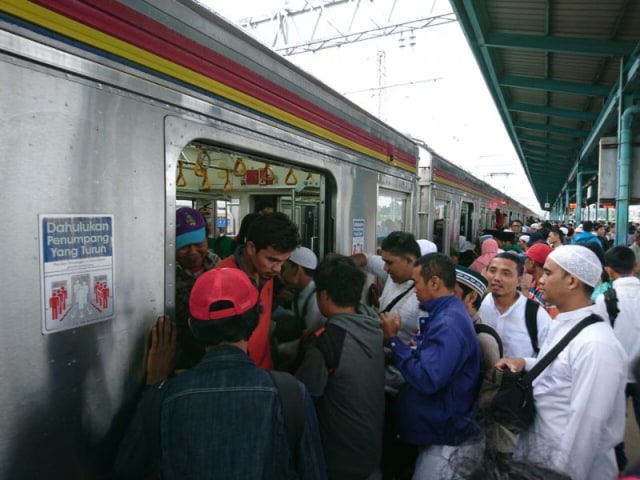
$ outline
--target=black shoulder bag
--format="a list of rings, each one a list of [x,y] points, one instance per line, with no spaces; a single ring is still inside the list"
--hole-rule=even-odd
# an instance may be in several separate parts
[[[489,413],[493,420],[515,433],[520,433],[526,430],[534,420],[535,410],[532,382],[559,354],[581,330],[592,324],[603,321],[598,315],[592,314],[584,319],[573,327],[545,356],[541,358],[531,370],[527,372],[523,371],[514,373],[507,369],[500,371],[495,369],[494,376],[501,376],[500,380],[496,379],[497,389],[489,407]]]

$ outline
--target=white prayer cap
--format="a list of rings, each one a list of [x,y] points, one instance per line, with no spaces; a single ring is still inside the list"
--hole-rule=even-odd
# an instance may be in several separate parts
[[[528,235],[521,235],[518,239],[528,244],[530,240],[530,236]]]
[[[564,235],[568,235],[568,229],[565,227],[559,227],[559,229]]]
[[[546,259],[554,261],[557,264],[564,270],[589,286],[594,287],[599,283],[603,269],[602,265],[596,254],[588,248],[580,245],[566,245],[553,250]]]
[[[308,248],[302,246],[298,246],[297,248],[292,251],[289,260],[294,263],[310,270],[315,270],[317,267],[318,261],[316,256],[314,252]]]
[[[421,254],[423,256],[430,253],[434,253],[437,252],[437,248],[436,244],[428,240],[424,239],[418,239],[417,242],[420,248]]]

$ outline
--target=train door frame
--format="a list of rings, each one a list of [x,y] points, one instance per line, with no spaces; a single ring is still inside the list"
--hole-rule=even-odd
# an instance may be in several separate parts
[[[314,241],[319,259],[335,245],[334,227],[329,222],[335,223],[335,212],[328,211],[335,203],[329,198],[337,193],[330,188],[337,188],[332,172],[312,165],[318,157],[323,158],[323,152],[309,148],[307,165],[302,165],[294,160],[301,158],[301,150],[298,145],[287,144],[279,139],[265,139],[256,132],[257,126],[251,125],[244,128],[224,123],[215,119],[207,118],[207,124],[190,117],[169,116],[165,117],[165,200],[166,236],[165,301],[166,309],[170,315],[175,305],[175,245],[172,240],[175,235],[175,213],[178,200],[216,199],[216,195],[205,192],[178,192],[176,177],[178,172],[178,160],[182,151],[188,146],[195,143],[235,152],[259,152],[250,154],[265,160],[276,159],[279,164],[314,173],[316,178],[321,177],[317,182],[320,199],[318,206],[318,235]],[[252,210],[250,204],[251,190],[231,192],[226,196],[246,198],[237,215],[241,218]],[[278,196],[291,195],[292,188],[283,186],[279,189],[271,184],[262,189],[258,185],[254,192],[257,196],[263,192]],[[298,143],[303,143],[309,140],[304,137],[297,137]]]

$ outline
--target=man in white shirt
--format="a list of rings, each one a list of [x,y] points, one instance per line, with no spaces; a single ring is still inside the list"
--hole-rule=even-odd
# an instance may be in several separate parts
[[[517,290],[522,278],[524,266],[519,257],[513,253],[504,252],[497,255],[492,259],[487,268],[486,276],[489,282],[489,288],[492,293],[484,298],[478,314],[482,320],[498,332],[503,344],[504,357],[535,357],[536,351],[532,338],[526,324],[526,305],[529,300]],[[537,336],[537,345],[541,346],[546,335],[551,318],[544,308],[537,308],[536,318]]]
[[[291,254],[289,258],[284,264],[280,274],[280,277],[284,285],[292,289],[295,293],[291,308],[294,315],[304,326],[304,333],[314,331],[321,327],[326,323],[326,319],[320,311],[316,299],[316,292],[315,283],[313,279],[318,262],[317,258],[314,252],[308,248],[299,245]]]
[[[613,288],[610,292],[615,292],[615,296],[611,296],[612,312],[608,311],[606,298],[610,293],[600,294],[596,300],[596,305],[599,309],[599,314],[612,324],[614,333],[625,350],[630,361],[640,356],[640,280],[633,275],[637,267],[634,254],[630,248],[625,246],[617,246],[608,250],[605,254],[605,269],[613,282]],[[626,390],[626,397],[631,397],[636,420],[640,428],[640,389],[635,379],[630,365],[628,370]],[[624,451],[624,444],[615,447],[619,466],[623,470],[627,460]]]
[[[357,265],[383,281],[384,285],[379,300],[378,312],[384,314],[399,315],[402,327],[397,336],[407,344],[413,341],[413,337],[417,330],[417,322],[419,310],[417,297],[412,293],[414,283],[412,279],[413,265],[416,259],[421,256],[421,250],[414,236],[409,232],[393,231],[381,242],[381,255],[359,254],[351,256]]]
[[[584,328],[533,382],[536,413],[533,425],[520,438],[517,454],[535,462],[546,465],[567,474],[574,480],[613,480],[619,475],[613,448],[623,439],[625,425],[624,388],[626,381],[626,354],[607,322],[602,321]],[[599,310],[590,301],[595,284],[599,282],[602,268],[597,256],[588,248],[578,245],[559,247],[548,256],[540,282],[545,300],[556,305],[560,313],[551,323],[548,334],[539,354],[540,359],[580,321]],[[519,371],[532,368],[537,358],[506,358],[499,361],[496,367]]]
[[[299,347],[300,338],[324,326],[326,319],[320,311],[317,303],[314,276],[318,261],[314,252],[308,248],[299,245],[291,254],[288,260],[284,261],[280,274],[280,278],[283,284],[295,294],[291,302],[291,312],[282,309],[279,321],[288,320],[287,325],[291,328],[291,332],[296,338],[287,338],[277,345],[278,361],[277,368],[285,370],[291,368],[291,362],[295,361]]]
[[[640,265],[640,231],[635,234],[634,241],[631,243],[630,247],[635,256],[635,259],[636,263]],[[635,273],[636,277],[640,277],[640,269],[638,269]]]

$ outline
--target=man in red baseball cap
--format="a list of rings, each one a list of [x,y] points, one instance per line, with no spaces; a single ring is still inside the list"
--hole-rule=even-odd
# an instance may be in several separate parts
[[[326,469],[314,406],[304,386],[287,373],[271,374],[259,368],[247,354],[248,342],[258,323],[260,312],[259,293],[245,273],[237,268],[222,268],[205,272],[196,280],[189,299],[190,327],[194,335],[205,347],[206,352],[199,364],[183,373],[169,379],[172,369],[171,359],[175,352],[175,328],[167,317],[161,317],[153,328],[147,363],[146,388],[118,454],[116,470],[127,477],[144,478],[157,469],[164,479],[200,478],[296,478],[316,480],[326,479]]]
[[[529,299],[534,300],[541,304],[553,319],[558,314],[558,310],[555,306],[548,303],[543,299],[542,292],[538,284],[538,280],[543,276],[543,266],[549,254],[553,251],[552,247],[545,243],[536,243],[526,251],[525,266],[527,273],[531,274],[533,278],[530,288],[528,289],[527,296]]]

